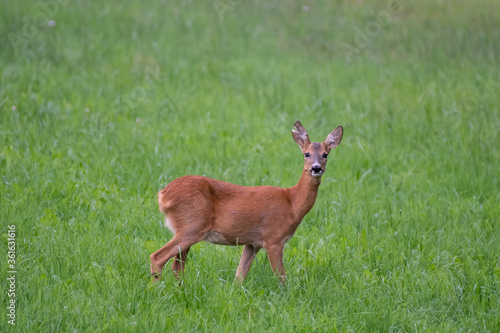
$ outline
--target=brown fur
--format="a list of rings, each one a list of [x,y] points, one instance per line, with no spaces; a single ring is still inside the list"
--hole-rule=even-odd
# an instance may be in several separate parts
[[[313,207],[327,160],[324,156],[341,142],[343,131],[340,126],[330,133],[323,143],[310,143],[307,132],[298,121],[294,126],[297,131],[292,131],[295,140],[299,145],[303,153],[310,155],[304,158],[304,168],[298,184],[290,188],[283,188],[267,186],[246,187],[200,176],[185,176],[174,180],[158,193],[159,208],[167,217],[167,224],[175,234],[172,240],[151,255],[151,274],[158,280],[162,269],[168,260],[175,257],[172,268],[176,274],[183,271],[187,255],[191,246],[203,240],[222,245],[245,245],[236,275],[239,282],[244,279],[257,252],[262,248],[267,251],[272,268],[280,277],[282,282],[286,279],[283,264],[283,249],[286,242],[292,237],[303,218]],[[319,176],[313,171],[321,169]]]

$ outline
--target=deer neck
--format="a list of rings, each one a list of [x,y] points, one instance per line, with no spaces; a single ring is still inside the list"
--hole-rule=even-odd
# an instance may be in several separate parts
[[[304,170],[298,184],[289,189],[290,191],[290,197],[296,222],[300,223],[305,215],[311,210],[316,200],[319,187],[321,181],[320,177],[316,178],[311,176],[308,171]]]

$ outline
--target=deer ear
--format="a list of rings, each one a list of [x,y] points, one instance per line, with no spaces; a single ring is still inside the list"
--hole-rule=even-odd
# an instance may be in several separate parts
[[[310,142],[308,135],[308,133],[299,121],[298,121],[294,124],[295,130],[292,130],[292,134],[295,141],[298,145],[302,148],[309,144]]]
[[[327,137],[324,142],[329,150],[330,150],[338,146],[341,142],[343,134],[343,128],[342,126],[338,126],[337,128],[330,133]]]

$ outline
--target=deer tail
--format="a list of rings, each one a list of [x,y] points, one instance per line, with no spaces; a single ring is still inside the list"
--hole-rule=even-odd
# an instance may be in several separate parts
[[[158,192],[158,198],[159,210],[162,212],[167,213],[168,210],[171,206],[172,205],[172,201],[167,199],[165,196],[165,189],[164,189]]]

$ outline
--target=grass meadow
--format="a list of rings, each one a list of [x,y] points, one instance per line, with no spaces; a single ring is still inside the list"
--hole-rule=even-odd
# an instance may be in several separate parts
[[[494,0],[304,1],[84,1],[72,0],[0,1],[0,135],[1,331],[46,332],[280,331],[286,332],[500,332],[500,2]],[[181,285],[168,273],[159,284],[151,285],[148,256],[172,238],[157,207],[157,192],[172,180],[186,174],[202,175],[242,185],[294,186],[300,177],[303,158],[290,132],[295,121],[300,119],[314,141],[322,141],[338,124],[344,127],[344,140],[331,154],[315,205],[284,249],[288,283],[282,287],[274,277],[264,250],[259,253],[242,287],[233,282],[242,248],[199,243],[192,248]],[[7,294],[11,284],[8,261],[9,226],[15,226],[15,297]],[[8,322],[10,300],[15,299],[15,327]]]

